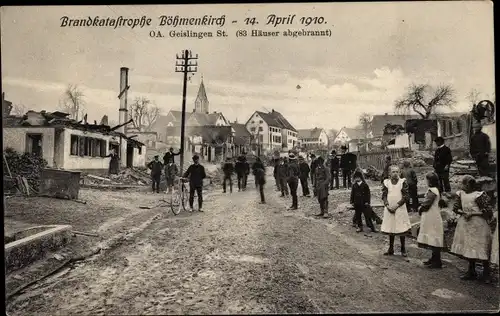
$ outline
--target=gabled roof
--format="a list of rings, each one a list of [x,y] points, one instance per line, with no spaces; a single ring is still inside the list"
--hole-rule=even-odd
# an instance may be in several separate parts
[[[255,111],[268,125],[272,127],[276,127],[290,130],[296,132],[298,132],[297,131],[282,114],[274,110],[272,110],[272,112],[267,113],[259,111]]]
[[[337,137],[342,131],[346,133],[348,137],[352,140],[359,139],[365,139],[364,130],[355,128],[351,128],[343,127],[337,134],[335,137],[335,140]]]
[[[323,129],[315,127],[316,128],[310,129],[299,129],[298,132],[298,138],[301,139],[318,139],[320,136]]]
[[[235,137],[250,137],[252,136],[245,126],[244,124],[236,123],[231,123],[231,127],[234,129],[235,133]]]

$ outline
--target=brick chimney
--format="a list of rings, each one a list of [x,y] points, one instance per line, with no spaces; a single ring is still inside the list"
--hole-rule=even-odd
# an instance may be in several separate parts
[[[127,100],[128,90],[127,92],[128,86],[128,73],[129,69],[125,67],[121,67],[120,70],[120,96],[119,119],[119,124],[122,124],[126,122],[128,118]],[[117,131],[122,132],[120,133],[125,133],[125,126],[121,126]]]

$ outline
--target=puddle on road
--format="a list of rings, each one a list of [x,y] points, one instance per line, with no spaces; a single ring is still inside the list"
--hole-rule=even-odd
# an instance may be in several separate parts
[[[446,299],[461,299],[465,297],[466,296],[462,294],[451,290],[445,289],[437,289],[431,293],[432,295]]]

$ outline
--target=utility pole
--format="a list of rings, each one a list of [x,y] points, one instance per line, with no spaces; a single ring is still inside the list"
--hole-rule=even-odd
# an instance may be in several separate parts
[[[186,49],[182,52],[182,56],[176,55],[176,65],[175,72],[183,72],[183,93],[182,108],[181,129],[180,168],[181,175],[183,173],[184,159],[185,128],[186,106],[186,99],[187,87],[188,73],[192,73],[194,75],[195,72],[197,72],[197,62],[191,63],[191,60],[198,60],[198,55],[192,58],[192,52]]]

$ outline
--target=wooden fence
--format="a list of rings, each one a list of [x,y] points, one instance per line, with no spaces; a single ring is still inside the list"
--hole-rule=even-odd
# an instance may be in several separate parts
[[[385,163],[386,156],[391,156],[393,161],[399,158],[405,158],[410,157],[411,151],[407,148],[397,148],[395,149],[373,150],[367,152],[359,153],[357,157],[357,165],[362,168],[366,168],[370,166],[373,166],[379,170],[383,170]]]

